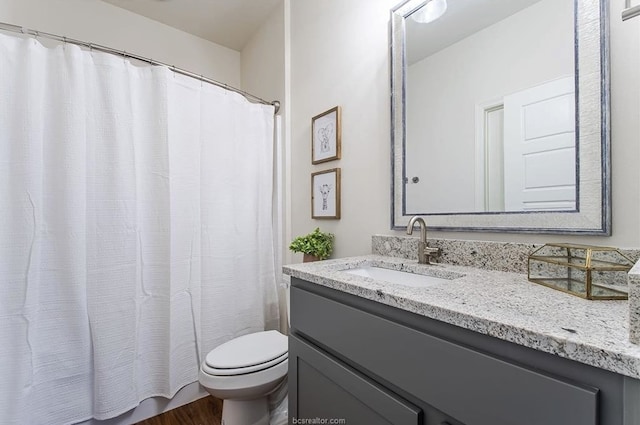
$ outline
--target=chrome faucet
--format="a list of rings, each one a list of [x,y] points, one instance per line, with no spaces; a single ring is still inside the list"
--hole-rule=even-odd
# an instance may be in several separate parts
[[[418,246],[418,263],[423,264],[430,264],[431,256],[439,256],[440,252],[440,248],[429,248],[427,245],[427,231],[426,224],[423,218],[417,216],[413,216],[410,220],[407,227],[407,234],[412,235],[415,224],[418,223],[420,226],[421,231],[420,236],[420,240]]]

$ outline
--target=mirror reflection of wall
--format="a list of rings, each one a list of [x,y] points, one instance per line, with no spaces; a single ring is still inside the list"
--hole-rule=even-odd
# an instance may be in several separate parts
[[[407,52],[405,178],[406,214],[450,213],[504,211],[576,210],[576,197],[574,18],[573,0],[448,0],[447,10],[441,18],[426,24],[406,19]]]

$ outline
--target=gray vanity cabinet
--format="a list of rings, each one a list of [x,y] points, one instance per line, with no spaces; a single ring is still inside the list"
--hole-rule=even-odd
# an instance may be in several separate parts
[[[619,375],[514,344],[294,278],[291,290],[291,329],[289,358],[290,418],[345,418],[348,424],[505,425],[622,425],[623,378]]]

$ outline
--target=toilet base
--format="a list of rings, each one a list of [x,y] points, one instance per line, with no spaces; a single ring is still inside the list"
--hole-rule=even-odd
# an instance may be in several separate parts
[[[266,396],[261,398],[249,400],[233,400],[227,399],[223,401],[222,419],[221,424],[224,425],[269,425],[269,417],[268,400]]]

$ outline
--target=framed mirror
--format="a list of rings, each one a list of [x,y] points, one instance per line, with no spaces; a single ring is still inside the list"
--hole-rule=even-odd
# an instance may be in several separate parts
[[[607,235],[611,232],[609,105],[608,0],[406,0],[391,10],[391,57],[392,229],[403,229],[412,215],[424,215],[429,228],[434,230]]]

